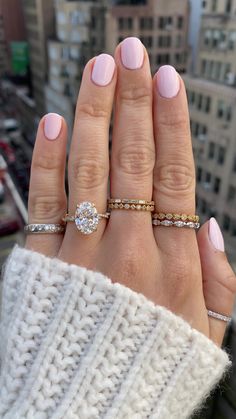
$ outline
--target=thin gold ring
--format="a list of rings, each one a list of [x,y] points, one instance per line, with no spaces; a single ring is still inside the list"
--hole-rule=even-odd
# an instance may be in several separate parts
[[[111,198],[107,200],[108,205],[108,209],[113,210],[113,209],[126,210],[149,211],[152,212],[155,210],[155,202],[153,201],[138,199],[125,199],[127,198],[122,199],[116,198],[118,199],[112,198]]]
[[[198,215],[179,214],[177,213],[166,213],[160,212],[152,215],[152,218],[155,219],[160,220],[179,221],[190,222],[194,222],[199,223],[199,219],[200,219]]]

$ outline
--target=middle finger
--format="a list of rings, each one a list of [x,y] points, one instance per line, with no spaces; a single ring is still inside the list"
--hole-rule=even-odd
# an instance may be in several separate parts
[[[155,152],[152,117],[152,80],[148,56],[146,49],[138,38],[131,37],[126,39],[116,48],[115,58],[118,70],[118,76],[117,91],[115,103],[115,118],[113,132],[111,163],[111,198],[142,199],[151,200],[152,196],[152,176],[155,159]],[[112,211],[111,223],[114,216],[121,217],[126,217],[125,211],[119,211],[119,213]],[[129,212],[126,219],[130,223],[133,218]]]

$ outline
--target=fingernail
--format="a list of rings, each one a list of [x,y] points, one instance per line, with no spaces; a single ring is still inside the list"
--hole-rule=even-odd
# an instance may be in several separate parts
[[[124,40],[121,44],[121,59],[124,66],[129,69],[137,69],[141,67],[143,63],[144,55],[144,51],[143,46],[141,42],[138,38],[134,37],[129,37]]]
[[[54,140],[59,136],[61,129],[62,124],[62,120],[61,116],[55,113],[50,113],[45,116],[44,125],[44,133],[46,138],[50,140]]]
[[[211,242],[215,248],[216,249],[223,252],[225,251],[224,240],[222,233],[218,224],[215,218],[212,217],[209,221],[209,231],[208,229],[209,237]]]
[[[94,64],[92,72],[92,76],[91,76],[94,83],[100,86],[104,86],[108,85],[111,81],[112,80],[115,68],[115,62],[113,58],[113,57],[108,54],[99,54],[101,55],[97,56]]]
[[[175,68],[169,65],[165,65],[165,66],[160,67],[160,69],[158,70],[156,79],[157,83],[157,88],[159,92],[160,95],[165,98],[171,98],[175,97],[178,93],[180,88],[180,84],[178,74],[175,69]]]

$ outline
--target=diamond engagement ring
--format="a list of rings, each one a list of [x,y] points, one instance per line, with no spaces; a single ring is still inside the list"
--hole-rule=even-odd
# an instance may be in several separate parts
[[[24,229],[25,233],[30,234],[35,234],[33,233],[40,234],[47,234],[64,233],[65,231],[65,225],[63,224],[28,224],[24,226]]]
[[[65,222],[75,222],[75,224],[78,230],[82,233],[86,235],[90,234],[96,231],[100,219],[104,218],[108,219],[110,217],[110,213],[108,212],[104,214],[98,214],[98,212],[96,208],[94,203],[88,202],[83,202],[79,204],[76,207],[75,215],[71,215],[67,214],[61,219]]]

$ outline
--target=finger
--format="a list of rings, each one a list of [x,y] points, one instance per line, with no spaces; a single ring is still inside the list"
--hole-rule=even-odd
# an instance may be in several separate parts
[[[152,196],[153,178],[152,174],[155,160],[155,151],[153,131],[152,108],[152,80],[148,56],[146,49],[138,38],[131,37],[124,40],[117,48],[115,54],[115,58],[118,69],[118,79],[115,102],[115,117],[113,129],[111,165],[111,196],[114,198],[144,199],[151,200]],[[131,212],[128,214],[123,211],[112,211],[112,217],[125,217],[128,222],[132,219]],[[151,218],[149,213],[148,220],[151,225]],[[134,215],[136,220],[137,214]]]
[[[49,113],[40,122],[38,130],[33,155],[31,169],[28,210],[29,214],[29,223],[61,223],[61,220],[66,210],[67,205],[67,201],[65,189],[65,168],[66,156],[67,128],[66,123],[60,115]],[[52,256],[56,255],[60,247],[63,235],[59,234],[32,234],[27,236],[26,247],[45,254],[45,255]]]
[[[74,127],[69,159],[69,212],[73,214],[77,204],[85,201],[89,201],[94,203],[99,213],[106,213],[109,166],[109,127],[115,89],[116,83],[116,67],[113,57],[107,54],[102,54],[97,57],[90,60],[84,68],[83,76],[77,103]],[[99,223],[97,232],[85,237],[78,231],[74,223],[69,223],[65,236],[65,249],[69,240],[71,249],[71,239],[76,245],[76,249],[83,241],[83,251],[87,252],[85,243],[93,241],[97,242],[102,235],[107,222],[103,219]]]
[[[203,286],[205,302],[207,309],[231,317],[232,315],[236,292],[236,277],[227,259],[224,249],[224,240],[218,224],[214,218],[212,218],[202,226],[197,235],[199,249],[200,253],[203,277]],[[220,345],[222,344],[224,334],[226,327],[226,323],[221,320],[209,317],[210,329],[211,336],[214,341]]]
[[[164,66],[159,69],[153,80],[154,96],[154,127],[156,146],[156,161],[154,171],[154,198],[158,212],[169,213],[182,213],[191,214],[195,213],[195,173],[190,131],[189,117],[186,93],[183,81],[173,67],[169,66]],[[167,228],[165,227],[155,227],[155,234],[159,245],[164,249],[170,249],[173,240],[181,240],[185,244],[194,233],[188,229],[182,229],[181,234],[176,227]]]

